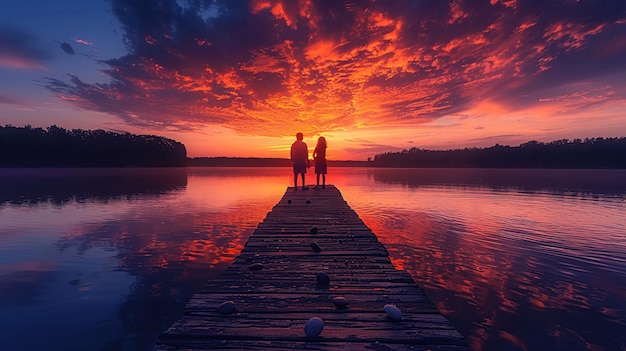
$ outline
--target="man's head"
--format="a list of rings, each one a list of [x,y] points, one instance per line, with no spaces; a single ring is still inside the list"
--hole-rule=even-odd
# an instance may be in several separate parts
[[[304,140],[303,139],[303,133],[299,132],[296,135],[296,139],[300,141]]]

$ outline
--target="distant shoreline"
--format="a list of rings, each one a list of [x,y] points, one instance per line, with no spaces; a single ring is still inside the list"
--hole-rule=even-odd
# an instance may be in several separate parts
[[[199,157],[195,158],[188,158],[186,165],[189,167],[291,167],[291,163],[290,159],[282,158],[270,158],[248,157]],[[371,167],[373,166],[371,161],[355,161],[331,160],[327,160],[329,167]],[[311,166],[313,166],[313,161],[311,161]]]
[[[74,166],[69,165],[59,166],[10,166],[0,165],[0,170],[22,169],[121,169],[180,168],[218,168],[222,167],[227,168],[261,168],[265,167],[270,168],[286,168],[291,167],[290,160],[286,159],[282,160],[271,159],[267,160],[263,159],[216,159],[209,158],[206,160],[189,160],[186,165],[147,166],[137,165],[91,166],[78,165]],[[543,167],[489,166],[426,166],[404,165],[380,165],[370,161],[330,161],[329,159],[328,164],[330,168],[359,168],[382,169],[517,169],[570,170],[625,170],[626,168],[622,167],[558,167],[554,166]],[[313,165],[311,161],[311,170],[313,169]]]
[[[501,167],[493,166],[489,167],[485,166],[432,166],[398,165],[380,164],[374,161],[335,160],[327,160],[329,167],[354,167],[384,169],[394,168],[415,169],[433,169],[437,168],[462,169],[546,169],[576,169],[583,170],[587,169],[610,170],[620,170],[625,169],[622,167],[559,167],[555,166],[539,167],[519,167],[511,166]],[[290,159],[276,158],[238,157],[200,157],[196,158],[188,158],[186,167],[291,167],[291,163]],[[313,161],[311,161],[311,167],[313,167]]]

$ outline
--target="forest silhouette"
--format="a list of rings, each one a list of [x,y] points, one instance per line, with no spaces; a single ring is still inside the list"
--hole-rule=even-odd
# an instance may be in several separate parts
[[[103,130],[85,130],[77,129],[67,130],[54,125],[47,128],[17,127],[7,125],[0,128],[0,167],[160,167],[185,166],[187,159],[185,146],[181,143],[174,140],[158,136],[108,132]]]
[[[378,154],[367,161],[356,161],[328,160],[329,167],[369,167],[392,168],[492,168],[565,169],[626,169],[626,138],[621,138],[598,138],[576,139],[572,141],[566,139],[554,141],[547,143],[532,141],[516,146],[507,146],[497,145],[487,148],[469,148],[449,150],[430,150],[415,148],[407,149],[397,152],[389,152]],[[249,158],[227,157],[200,157],[187,160],[189,166],[208,167],[222,166],[245,167],[287,167],[291,164],[289,159],[283,158]]]
[[[63,129],[54,125],[47,128],[17,127],[7,125],[0,128],[0,167],[182,167],[186,166],[285,167],[290,165],[289,159],[275,158],[203,157],[187,159],[185,146],[180,142],[160,136],[109,132],[102,130]],[[601,138],[565,139],[546,143],[533,141],[516,146],[495,145],[487,148],[469,148],[449,150],[431,150],[416,148],[378,154],[366,161],[329,160],[329,166],[340,167],[362,166],[366,167],[423,168],[543,168],[566,169],[626,169],[626,137],[614,138]]]
[[[406,149],[399,152],[389,152],[376,155],[371,163],[377,167],[469,168],[561,168],[584,169],[626,169],[626,138],[620,138],[596,138],[576,139],[572,141],[565,139],[546,143],[531,141],[515,147],[498,145],[487,148],[468,148],[442,151],[438,150],[427,150],[416,148]]]

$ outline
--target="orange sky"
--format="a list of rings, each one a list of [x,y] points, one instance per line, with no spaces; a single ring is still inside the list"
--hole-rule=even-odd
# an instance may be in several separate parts
[[[125,51],[98,52],[97,41],[76,29],[74,40],[58,38],[67,59],[97,61],[100,67],[66,66],[58,68],[41,57],[39,61],[18,45],[0,56],[0,69],[41,74],[38,84],[50,95],[35,103],[0,84],[0,111],[6,124],[44,126],[55,124],[67,128],[94,128],[168,136],[186,144],[189,156],[241,156],[286,157],[297,132],[302,131],[311,150],[320,134],[328,138],[328,158],[364,160],[379,153],[413,147],[433,149],[520,144],[525,141],[626,136],[626,65],[626,6],[620,1],[555,1],[538,8],[524,1],[350,1],[326,3],[312,0],[282,1],[217,2],[198,7],[178,1],[142,5],[114,0],[109,13],[119,24],[118,28]]]

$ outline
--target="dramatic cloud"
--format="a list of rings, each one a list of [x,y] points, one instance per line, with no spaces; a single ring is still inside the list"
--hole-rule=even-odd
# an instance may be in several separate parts
[[[68,54],[73,55],[75,54],[74,50],[70,44],[66,42],[63,42],[60,46],[63,51]]]
[[[49,53],[42,49],[39,40],[33,36],[24,32],[10,28],[0,27],[0,67],[23,69],[41,69],[45,68],[42,62],[50,58]]]
[[[312,0],[196,1],[140,1],[112,0],[112,11],[122,25],[128,55],[104,61],[110,82],[106,84],[88,84],[73,74],[68,81],[49,79],[47,87],[63,98],[83,108],[118,115],[131,125],[191,129],[212,124],[218,124],[244,134],[272,136],[292,135],[296,130],[311,133],[429,122],[444,116],[463,112],[485,101],[512,109],[539,103],[541,99],[573,99],[591,101],[600,96],[594,91],[563,92],[559,89],[584,83],[593,77],[606,76],[626,66],[626,2],[620,0],[598,1],[577,1],[565,0],[546,2],[514,0],[502,1],[427,0],[419,1],[318,1]],[[623,84],[603,87],[615,97],[625,98]]]

